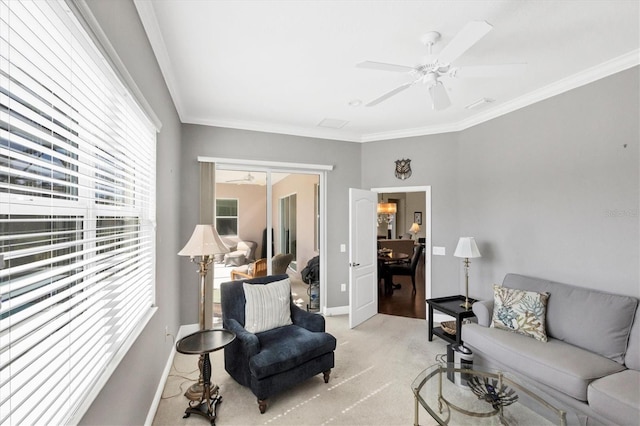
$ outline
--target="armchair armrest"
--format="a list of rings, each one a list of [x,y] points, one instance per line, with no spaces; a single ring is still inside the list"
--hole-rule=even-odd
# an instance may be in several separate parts
[[[249,358],[254,355],[258,353],[260,349],[260,344],[258,339],[256,335],[247,331],[237,320],[231,318],[226,320],[225,324],[225,328],[235,333],[236,335],[236,340],[243,346],[243,351],[247,356]]]
[[[478,301],[473,304],[472,309],[478,321],[478,324],[485,327],[489,327],[491,323],[493,313],[494,301],[492,300],[488,300],[484,301]]]
[[[297,325],[306,329],[313,332],[325,332],[325,321],[324,317],[318,314],[308,312],[291,303],[291,317],[293,324]]]

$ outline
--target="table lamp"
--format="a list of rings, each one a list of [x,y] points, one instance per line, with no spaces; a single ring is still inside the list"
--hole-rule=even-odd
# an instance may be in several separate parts
[[[200,330],[205,330],[205,280],[209,266],[212,262],[215,254],[228,253],[229,250],[220,237],[213,225],[197,224],[191,237],[185,246],[177,254],[181,256],[189,256],[191,261],[198,264],[199,268],[200,282],[199,309],[199,326]],[[191,400],[198,400],[202,394],[202,390],[204,386],[203,378],[201,373],[198,383],[191,386],[184,395]],[[202,363],[204,358],[201,354],[199,363]]]
[[[420,231],[420,227],[417,222],[416,224],[415,221],[411,226],[408,232],[412,233],[415,236]]]
[[[465,302],[460,305],[466,309],[470,309],[472,305],[468,300],[469,286],[469,267],[470,263],[469,258],[476,258],[481,257],[481,255],[476,244],[474,237],[461,237],[458,242],[454,255],[455,257],[464,258],[465,278]]]

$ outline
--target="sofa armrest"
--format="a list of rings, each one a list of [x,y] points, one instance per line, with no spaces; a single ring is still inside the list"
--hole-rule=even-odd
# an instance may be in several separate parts
[[[236,336],[236,340],[242,345],[243,351],[249,359],[260,351],[260,344],[258,339],[256,335],[247,331],[237,320],[233,319],[227,319],[225,325],[226,329],[233,332]]]
[[[318,314],[308,312],[304,310],[293,304],[291,304],[291,317],[293,324],[297,325],[306,329],[313,332],[325,332],[325,321],[324,317]]]
[[[478,301],[473,304],[472,309],[478,321],[478,324],[485,327],[489,327],[491,323],[493,313],[494,301],[492,300],[488,300],[484,301]]]

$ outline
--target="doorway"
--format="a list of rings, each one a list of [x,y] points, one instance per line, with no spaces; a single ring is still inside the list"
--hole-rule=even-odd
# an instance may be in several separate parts
[[[397,211],[392,221],[386,216],[378,222],[378,238],[380,243],[391,236],[391,239],[414,239],[414,250],[417,250],[417,245],[421,245],[420,254],[415,270],[415,292],[411,275],[394,275],[392,281],[391,292],[385,290],[384,282],[378,276],[378,313],[394,315],[414,318],[425,319],[427,310],[426,299],[431,298],[431,195],[430,186],[417,187],[372,188],[372,192],[378,192],[378,202],[392,203],[396,204]]]
[[[294,269],[289,265],[288,272],[299,278],[300,271],[313,256],[320,256],[320,311],[326,311],[326,186],[327,172],[333,169],[331,165],[304,164],[208,157],[198,157],[199,163],[209,163],[213,170],[213,178],[201,183],[203,188],[214,188],[205,203],[213,206],[212,216],[216,211],[216,199],[237,199],[236,204],[237,228],[235,238],[256,242],[255,257],[272,258],[279,250],[282,244],[286,244],[289,251],[296,256],[293,260]],[[288,230],[288,239],[281,239],[281,209],[280,200],[295,194],[295,200],[290,197],[286,214],[293,215],[287,222]],[[268,273],[272,273],[272,263],[268,262]],[[308,288],[304,285],[305,294]],[[232,171],[235,175],[229,175]]]

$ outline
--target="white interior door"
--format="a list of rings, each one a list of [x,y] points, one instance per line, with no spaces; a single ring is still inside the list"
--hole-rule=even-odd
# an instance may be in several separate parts
[[[349,193],[349,314],[350,328],[353,328],[375,315],[378,311],[377,261],[376,242],[376,233],[377,193],[358,189],[350,188]]]

